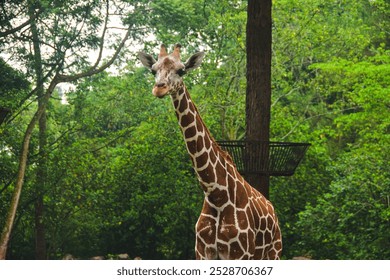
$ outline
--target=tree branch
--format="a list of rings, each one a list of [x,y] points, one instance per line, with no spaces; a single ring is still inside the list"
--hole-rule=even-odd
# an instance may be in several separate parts
[[[113,64],[113,63],[118,56],[128,38],[129,38],[131,30],[129,26],[125,35],[110,60],[109,60],[101,66],[97,68],[99,57],[95,63],[95,65],[86,71],[78,74],[72,75],[68,75],[58,74],[58,83],[67,82],[72,82],[78,80],[78,79],[88,77],[94,75],[103,71]]]
[[[3,32],[0,32],[0,37],[5,37],[11,34],[15,33],[31,23],[31,19],[28,20],[22,24],[17,27],[7,30]]]
[[[290,95],[299,89],[297,88],[292,88],[290,91],[285,94],[282,95],[278,97],[277,98],[271,105],[271,107],[275,106],[281,99],[286,97]]]
[[[26,21],[20,25],[16,27],[14,27],[8,30],[0,32],[0,38],[5,37],[11,34],[13,34],[19,31],[30,24],[30,23],[38,17],[42,11],[41,9],[40,9]]]
[[[329,115],[337,113],[339,113],[353,109],[358,109],[362,107],[358,106],[354,106],[356,107],[345,108],[347,109],[342,109],[337,111],[333,111],[320,114],[318,114],[305,118],[302,120],[298,120],[294,126],[293,126],[289,132],[282,137],[281,136],[281,140],[283,140],[294,132],[297,127],[303,123],[311,119],[316,118],[322,116]],[[303,115],[307,112],[310,106],[311,105],[307,105],[304,112],[303,111]]]
[[[106,3],[106,14],[104,22],[104,27],[102,33],[102,35],[100,41],[100,48],[98,57],[93,67],[94,68],[98,67],[99,64],[101,60],[103,52],[104,46],[105,37],[107,29],[108,22],[109,16],[109,1],[107,0]]]

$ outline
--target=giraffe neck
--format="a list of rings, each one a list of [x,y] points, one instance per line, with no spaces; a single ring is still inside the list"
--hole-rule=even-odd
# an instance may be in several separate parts
[[[231,173],[231,177],[235,177],[240,176],[234,166],[229,155],[220,148],[205,125],[195,105],[192,101],[189,92],[182,82],[175,92],[171,95],[177,118],[183,134],[187,149],[192,161],[195,171],[204,191],[209,194],[217,187],[220,189],[227,188],[228,173]]]
[[[196,255],[198,259],[279,259],[282,247],[280,230],[277,218],[274,212],[272,204],[263,196],[249,185],[237,171],[229,155],[220,148],[210,134],[189,94],[184,84],[180,82],[171,96],[176,113],[193,166],[205,194],[202,210],[196,225]]]

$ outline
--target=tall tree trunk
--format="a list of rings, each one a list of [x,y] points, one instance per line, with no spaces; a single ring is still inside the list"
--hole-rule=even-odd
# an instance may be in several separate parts
[[[270,117],[271,95],[271,60],[272,26],[271,13],[272,0],[249,0],[247,14],[248,14],[246,30],[247,64],[246,118],[246,140],[251,141],[261,141],[268,144],[270,137]],[[269,176],[252,173],[246,176],[247,181],[254,187],[260,191],[264,196],[269,197]],[[269,149],[268,145],[264,145],[263,152],[259,155],[251,151],[251,144],[248,147],[247,161],[254,161],[250,157],[260,157],[261,165],[268,164]]]
[[[39,119],[39,159],[36,174],[36,181],[35,185],[36,189],[35,194],[36,194],[35,209],[35,253],[36,259],[46,259],[46,242],[45,237],[44,214],[44,208],[43,197],[47,180],[46,161],[46,152],[45,150],[47,142],[46,133],[46,108],[44,99],[44,88],[43,81],[44,77],[43,72],[41,52],[39,40],[39,31],[36,24],[34,10],[31,4],[29,7],[29,15],[31,22],[31,30],[33,39],[34,61],[34,65],[37,88],[38,106],[44,108]]]
[[[34,127],[39,120],[40,133],[39,138],[40,150],[41,158],[45,158],[44,153],[42,153],[46,143],[46,105],[53,90],[56,83],[52,83],[49,90],[45,93],[43,83],[43,73],[38,32],[35,22],[35,16],[33,7],[30,3],[29,8],[29,16],[31,20],[31,28],[33,36],[33,43],[35,66],[38,101],[38,109],[28,126],[25,133],[20,154],[18,173],[14,190],[11,202],[4,227],[0,239],[0,260],[5,259],[10,238],[23,185],[31,137]],[[42,259],[46,258],[46,251],[43,222],[43,193],[41,189],[35,193],[37,193],[37,199],[35,205],[36,239],[36,259]],[[46,175],[44,164],[43,166],[40,162],[37,173],[38,180],[44,172]]]
[[[10,205],[5,222],[1,236],[0,243],[0,260],[5,260],[6,256],[7,249],[11,234],[14,221],[15,220],[16,212],[19,203],[20,195],[22,190],[24,179],[30,142],[32,133],[35,126],[42,113],[44,108],[39,107],[36,113],[30,122],[26,130],[22,145],[19,161],[18,173],[14,190]]]
[[[43,197],[45,192],[45,188],[47,180],[47,163],[46,152],[45,150],[47,141],[46,134],[46,113],[44,110],[41,117],[39,121],[39,161],[36,173],[36,184],[35,182],[36,190],[35,213],[35,255],[36,259],[41,260],[47,258],[46,249],[45,226],[44,219],[44,201]]]

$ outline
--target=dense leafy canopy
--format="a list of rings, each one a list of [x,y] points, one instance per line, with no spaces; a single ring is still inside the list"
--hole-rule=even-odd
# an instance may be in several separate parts
[[[271,140],[308,142],[312,144],[305,159],[293,177],[272,177],[270,193],[280,220],[284,241],[284,258],[303,256],[319,259],[390,259],[390,240],[389,115],[390,101],[389,2],[382,0],[370,1],[278,0],[273,2],[272,106]],[[83,79],[67,95],[67,104],[61,103],[57,95],[53,95],[47,108],[47,175],[44,194],[47,258],[58,259],[69,253],[81,258],[126,253],[132,258],[140,256],[145,259],[186,259],[194,257],[194,226],[202,205],[203,194],[195,178],[169,98],[157,101],[151,94],[152,76],[135,61],[135,51],[128,49],[128,55],[118,60],[119,69],[113,75],[106,72]],[[119,6],[128,2],[132,6],[122,20],[133,27],[132,43],[152,52],[161,41],[170,46],[178,41],[183,45],[184,59],[199,48],[206,50],[207,56],[201,68],[185,77],[185,81],[205,121],[215,138],[235,140],[243,137],[245,129],[245,45],[246,1],[204,1],[184,0],[140,1],[117,1]],[[14,118],[0,127],[0,228],[6,213],[14,183],[23,131],[36,109],[36,96],[29,96],[27,79],[32,77],[32,51],[24,45],[22,35],[7,52],[21,58],[26,67],[16,70],[1,59],[1,106],[12,108]],[[85,47],[98,47],[99,41],[92,31],[75,41],[71,27],[63,24],[65,20],[98,27],[103,19],[102,15],[92,13],[103,1],[27,1],[40,11],[40,22],[54,29],[42,36],[45,43],[61,42],[55,52],[48,52],[44,62],[50,73],[50,65],[68,55],[66,74],[89,67]],[[8,253],[10,259],[34,259],[34,203],[37,197],[34,186],[41,181],[36,172],[39,147],[35,133],[32,139],[24,188]],[[4,10],[12,10],[15,18],[26,8],[23,1],[14,1]],[[0,33],[2,51],[11,38]],[[106,43],[114,45],[118,42],[113,39]]]

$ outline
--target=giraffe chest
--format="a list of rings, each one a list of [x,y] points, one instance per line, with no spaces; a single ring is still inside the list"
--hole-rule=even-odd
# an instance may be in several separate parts
[[[249,226],[246,216],[242,211],[235,208],[231,205],[226,205],[222,211],[211,208],[205,209],[209,211],[202,211],[196,226],[197,238],[197,250],[207,259],[231,259],[250,258],[253,256],[255,248],[255,235],[253,231]]]

